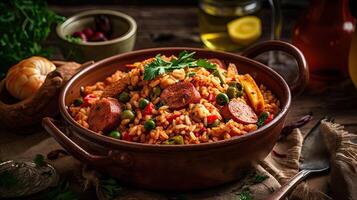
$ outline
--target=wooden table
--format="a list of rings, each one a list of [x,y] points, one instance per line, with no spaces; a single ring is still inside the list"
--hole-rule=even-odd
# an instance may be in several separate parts
[[[181,37],[174,37],[173,39],[159,42],[153,41],[151,35],[165,33],[182,34],[194,37],[198,37],[197,7],[187,6],[182,7],[178,6],[147,6],[143,7],[137,6],[124,6],[112,5],[110,6],[73,6],[69,7],[61,6],[50,6],[54,11],[65,16],[69,16],[78,12],[90,9],[106,8],[118,10],[126,13],[134,17],[138,24],[138,28],[137,39],[135,49],[139,49],[155,47],[177,46],[198,47],[202,47],[201,43],[194,42],[189,39],[185,39]],[[314,117],[313,122],[305,126],[302,130],[305,131],[311,128],[316,121],[322,117],[328,115],[336,119],[336,122],[344,125],[348,130],[357,132],[357,91],[353,86],[350,80],[346,80],[339,83],[332,83],[323,85],[317,89],[308,89],[301,95],[293,99],[292,105],[288,118],[288,122],[293,121],[308,113],[312,112]],[[0,160],[9,159],[17,155],[46,138],[51,137],[42,130],[30,135],[20,135],[14,134],[8,131],[0,130]],[[284,15],[283,40],[289,40],[292,27],[298,15],[302,11],[291,9],[284,11]],[[266,40],[269,36],[269,24],[270,12],[264,9],[261,13],[264,20],[269,19],[263,23],[264,34],[261,40]],[[48,44],[57,44],[52,36]],[[59,53],[56,58],[61,58]]]

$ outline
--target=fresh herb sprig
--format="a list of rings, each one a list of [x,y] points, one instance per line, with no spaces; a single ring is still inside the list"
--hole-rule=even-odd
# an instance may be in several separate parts
[[[201,59],[197,60],[192,57],[196,53],[194,52],[190,53],[186,51],[182,51],[179,55],[177,59],[173,59],[170,61],[166,61],[162,59],[160,54],[156,55],[153,61],[146,65],[144,71],[144,80],[152,80],[156,78],[158,76],[165,73],[171,72],[176,69],[182,69],[186,67],[192,68],[197,67],[203,67],[210,70],[216,70],[217,68],[216,66],[205,59]]]
[[[0,76],[6,72],[8,68],[25,58],[35,55],[50,56],[50,50],[42,48],[42,44],[48,36],[51,30],[51,26],[55,23],[63,21],[65,18],[58,15],[47,8],[46,1],[42,0],[13,0],[9,1],[8,0],[0,2],[0,57],[1,62],[0,67]]]
[[[113,199],[119,195],[122,190],[122,188],[116,180],[112,178],[107,178],[109,179],[104,179],[100,180],[100,188],[105,198],[109,200]]]

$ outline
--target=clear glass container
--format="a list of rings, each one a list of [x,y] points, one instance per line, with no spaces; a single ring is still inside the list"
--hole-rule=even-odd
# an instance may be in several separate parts
[[[199,0],[199,20],[200,36],[202,41],[207,48],[217,50],[233,51],[238,50],[244,47],[237,44],[233,42],[228,34],[227,27],[227,23],[235,19],[248,15],[255,15],[261,8],[261,0]]]

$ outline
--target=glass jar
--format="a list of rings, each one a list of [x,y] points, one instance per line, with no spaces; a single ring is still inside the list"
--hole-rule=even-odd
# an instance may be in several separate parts
[[[200,0],[199,5],[199,21],[200,35],[201,39],[205,46],[210,49],[231,51],[238,50],[244,47],[232,41],[229,35],[227,30],[227,26],[228,22],[246,15],[253,15],[257,13],[261,8],[261,4],[260,0]]]

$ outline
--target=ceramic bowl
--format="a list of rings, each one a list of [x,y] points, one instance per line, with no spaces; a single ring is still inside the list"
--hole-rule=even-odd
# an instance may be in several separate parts
[[[304,88],[308,80],[308,71],[304,57],[298,49],[288,43],[277,41],[271,41],[260,44],[249,49],[241,56],[236,54],[193,48],[159,48],[136,51],[111,57],[98,62],[84,69],[72,77],[62,90],[59,99],[59,105],[63,120],[59,122],[47,117],[43,121],[43,126],[67,151],[80,160],[91,165],[100,171],[108,173],[122,182],[139,187],[158,190],[186,190],[211,187],[232,181],[237,179],[269,154],[279,137],[285,121],[291,102],[291,93],[297,93]],[[183,50],[196,52],[195,57],[200,58],[216,58],[228,63],[235,63],[240,73],[248,73],[254,77],[258,84],[263,83],[276,95],[280,102],[281,110],[271,122],[255,131],[243,135],[220,141],[209,143],[178,145],[163,145],[138,143],[115,139],[98,134],[79,125],[71,116],[67,110],[72,101],[80,95],[80,86],[93,84],[98,81],[103,80],[117,70],[124,70],[125,64],[141,61],[159,54],[164,55],[177,55]],[[299,68],[298,80],[290,88],[281,76],[267,66],[252,59],[259,54],[271,50],[285,51],[296,58]]]
[[[91,10],[79,13],[69,18],[63,23],[58,25],[56,29],[57,34],[61,41],[61,49],[65,59],[69,59],[81,62],[92,60],[96,61],[121,53],[133,50],[136,38],[137,26],[135,21],[132,17],[120,12],[112,10]],[[113,36],[108,41],[92,42],[84,42],[76,43],[68,41],[66,37],[72,35],[74,32],[83,30],[85,28],[94,26],[94,17],[97,15],[104,15],[108,17],[112,24],[113,30]]]

